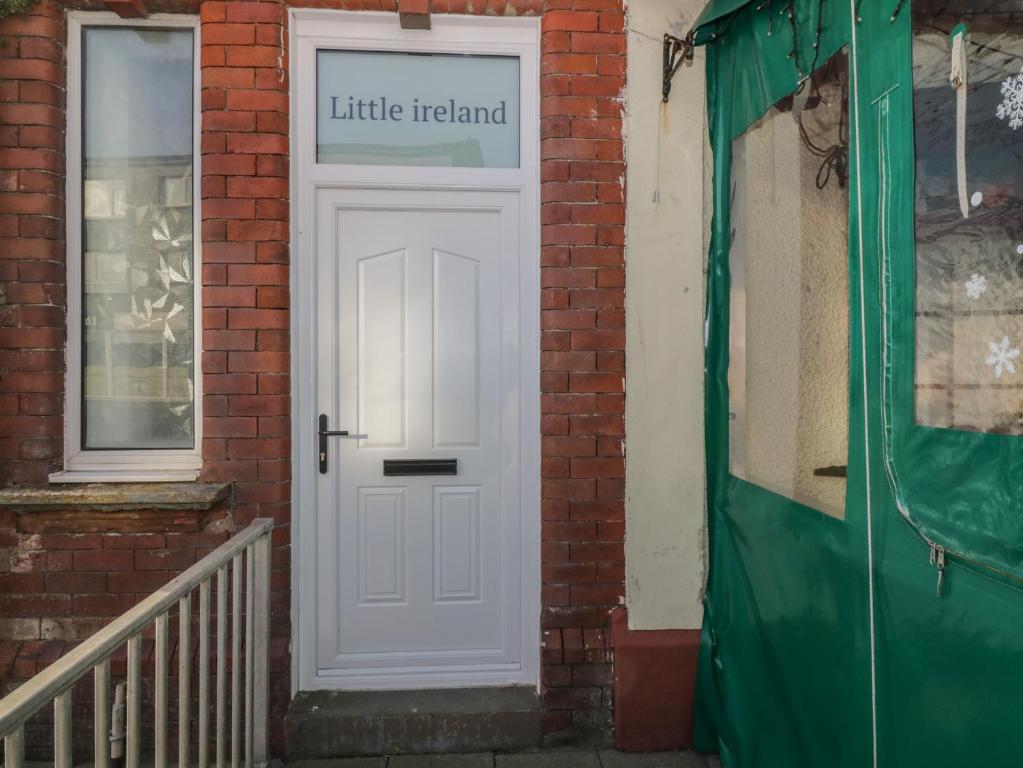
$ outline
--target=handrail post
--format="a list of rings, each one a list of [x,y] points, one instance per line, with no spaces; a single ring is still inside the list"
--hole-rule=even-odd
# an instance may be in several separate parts
[[[154,768],[167,768],[168,762],[168,649],[168,628],[169,616],[165,613],[155,619],[155,645],[154,654],[155,658],[154,705]]]
[[[215,763],[217,768],[226,768],[226,722],[227,702],[226,643],[228,622],[227,607],[228,574],[226,565],[220,567],[217,573],[216,600],[216,707]]]
[[[190,708],[191,702],[191,675],[192,661],[191,630],[192,610],[191,593],[187,593],[179,602],[179,630],[178,653],[179,668],[178,691],[178,767],[189,768],[190,764],[191,724]]]
[[[23,768],[25,760],[25,744],[24,725],[19,725],[15,730],[5,736],[4,741],[4,762],[5,768]]]
[[[245,768],[253,768],[253,690],[253,638],[254,624],[253,619],[254,597],[253,593],[254,585],[254,545],[250,545],[245,554],[245,610],[244,619],[245,625],[244,636],[244,739],[245,747],[243,761]]]
[[[109,768],[110,761],[111,719],[110,686],[110,659],[104,659],[94,669],[94,768]]]
[[[141,756],[141,725],[140,721],[141,707],[141,637],[137,635],[130,638],[127,642],[127,701],[126,724],[126,768],[140,768]]]
[[[208,768],[209,764],[209,685],[210,669],[209,665],[210,647],[210,609],[211,581],[208,579],[200,585],[199,662],[199,695],[198,702],[199,706],[198,719],[198,768]]]
[[[254,739],[253,750],[253,761],[256,766],[265,766],[269,761],[269,655],[270,609],[271,543],[271,535],[269,531],[255,542],[254,595],[253,615],[254,629],[252,654],[254,673],[254,697],[252,714]]]
[[[231,679],[231,717],[230,734],[231,755],[230,762],[231,768],[241,768],[242,754],[241,723],[241,668],[242,568],[243,556],[240,552],[233,557],[231,568]]]
[[[54,699],[54,768],[73,768],[72,722],[72,689],[69,688]]]

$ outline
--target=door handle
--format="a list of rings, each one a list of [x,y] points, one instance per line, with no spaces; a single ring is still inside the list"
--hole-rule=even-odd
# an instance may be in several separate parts
[[[329,417],[325,414],[320,414],[318,420],[318,438],[319,472],[322,474],[326,474],[328,470],[328,438],[333,437],[339,437],[345,439],[365,439],[369,436],[365,434],[350,434],[348,430],[329,430]]]

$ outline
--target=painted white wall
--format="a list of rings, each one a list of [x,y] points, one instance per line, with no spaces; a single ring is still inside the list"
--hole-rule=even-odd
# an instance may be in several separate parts
[[[665,31],[683,37],[704,5],[704,0],[631,0],[628,9],[628,59],[626,103],[627,178],[626,293],[627,343],[626,584],[631,629],[695,629],[701,626],[706,559],[703,392],[703,325],[705,242],[704,185],[711,180],[705,169],[706,148],[704,64],[702,51],[676,74],[668,105],[661,100],[662,39]]]

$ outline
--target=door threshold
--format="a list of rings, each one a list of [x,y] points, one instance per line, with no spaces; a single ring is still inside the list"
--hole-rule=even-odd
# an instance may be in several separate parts
[[[388,754],[423,754],[455,752],[517,751],[537,748],[541,742],[542,709],[536,689],[530,686],[512,686],[458,689],[369,691],[318,691],[298,693],[290,704],[285,722],[288,759],[292,760],[368,756]]]

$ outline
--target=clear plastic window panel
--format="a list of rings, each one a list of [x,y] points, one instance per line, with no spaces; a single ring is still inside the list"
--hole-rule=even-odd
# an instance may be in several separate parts
[[[848,433],[849,284],[848,265],[848,57],[840,51],[793,95],[785,98],[733,143],[730,354],[729,383],[730,419],[730,471],[735,476],[838,518],[844,516]]]
[[[919,425],[1003,434],[1023,434],[1023,241],[1023,7],[1017,2],[930,2],[915,3],[913,48],[916,167],[916,418]],[[949,35],[962,23],[969,30],[964,47],[967,80],[962,94],[950,83],[954,54]],[[963,145],[965,163],[959,163],[957,149]],[[959,118],[960,100],[965,101],[965,119]]]
[[[83,160],[82,217],[83,253],[82,446],[87,449],[177,449],[194,447],[193,96],[194,86],[192,29],[88,28],[83,32]]]

